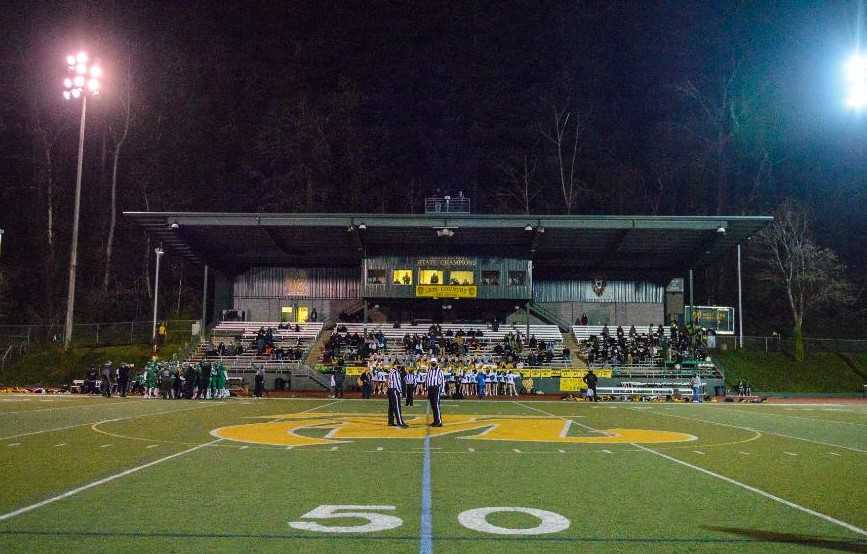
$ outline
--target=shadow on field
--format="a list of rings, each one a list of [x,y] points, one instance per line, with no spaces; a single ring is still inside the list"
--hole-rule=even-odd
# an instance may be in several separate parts
[[[774,542],[822,548],[847,552],[867,553],[867,541],[853,541],[837,540],[813,536],[749,529],[732,528],[728,527],[704,526],[709,530],[724,532],[767,542]]]

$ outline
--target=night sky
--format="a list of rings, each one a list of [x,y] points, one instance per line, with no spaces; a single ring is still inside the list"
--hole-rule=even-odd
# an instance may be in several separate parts
[[[327,2],[24,2],[4,7],[2,65],[0,224],[4,229],[0,318],[43,322],[62,315],[71,221],[79,106],[61,98],[65,54],[83,47],[102,59],[107,74],[105,95],[91,103],[86,136],[79,277],[81,320],[140,318],[146,304],[144,234],[119,218],[110,294],[101,294],[108,222],[113,136],[122,124],[126,68],[131,63],[133,120],[118,161],[118,210],[417,212],[429,193],[464,191],[478,213],[566,213],[551,135],[555,110],[581,125],[575,173],[579,189],[572,214],[767,214],[787,197],[810,210],[817,240],[841,253],[856,283],[863,282],[867,202],[867,118],[844,110],[843,63],[857,43],[857,2],[834,2]],[[54,254],[47,244],[48,182],[53,181]],[[714,300],[731,303],[731,287],[725,284]],[[177,281],[183,265],[170,262],[168,281]],[[195,314],[195,286],[192,282],[186,309]],[[519,177],[529,170],[528,204]]]

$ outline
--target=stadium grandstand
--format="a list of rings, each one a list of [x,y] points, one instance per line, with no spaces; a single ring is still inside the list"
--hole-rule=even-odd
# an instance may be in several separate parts
[[[125,213],[171,255],[183,257],[203,267],[203,333],[191,361],[222,361],[233,378],[250,381],[257,368],[264,367],[269,387],[326,388],[326,374],[339,364],[351,375],[370,365],[425,365],[435,355],[453,370],[469,367],[515,370],[532,379],[534,392],[563,394],[583,387],[577,378],[591,368],[598,372],[602,389],[617,397],[634,388],[673,390],[699,373],[710,391],[723,384],[723,375],[712,359],[716,333],[732,333],[732,308],[724,309],[729,327],[713,328],[690,318],[691,270],[716,262],[772,220],[764,216],[712,217],[475,215],[441,200],[423,214]]]

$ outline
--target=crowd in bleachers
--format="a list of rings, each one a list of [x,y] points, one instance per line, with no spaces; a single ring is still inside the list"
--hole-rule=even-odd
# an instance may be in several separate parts
[[[637,365],[660,366],[667,364],[677,364],[685,361],[704,360],[708,354],[708,339],[714,332],[694,325],[679,326],[675,323],[667,330],[661,325],[649,325],[645,332],[641,332],[633,325],[625,332],[622,326],[618,326],[613,335],[606,324],[598,335],[594,334],[581,343],[585,355],[590,366],[606,366]]]
[[[206,360],[222,360],[233,370],[248,370],[252,364],[263,365],[268,369],[280,368],[288,364],[298,364],[304,359],[323,328],[323,324],[314,322],[303,323],[247,322],[224,321],[218,324],[213,330],[209,341],[202,345],[189,361],[195,362]]]
[[[425,332],[401,333],[394,328],[390,330],[391,337],[387,337],[381,328],[356,330],[352,332],[344,325],[338,325],[326,344],[322,362],[366,362],[373,358],[387,364],[396,363],[411,366],[427,357],[437,356],[461,367],[468,367],[480,364],[493,367],[509,368],[546,366],[556,362],[567,363],[570,359],[569,348],[557,348],[557,341],[538,338],[533,333],[528,337],[517,328],[503,333],[498,329],[489,335],[481,328],[445,328],[433,323]]]

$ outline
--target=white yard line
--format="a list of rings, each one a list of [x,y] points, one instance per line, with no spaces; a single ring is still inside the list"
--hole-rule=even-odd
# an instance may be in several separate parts
[[[633,444],[635,447],[683,466],[687,467],[728,483],[749,491],[774,501],[818,518],[863,536],[867,536],[867,531],[856,526],[835,518],[826,514],[821,513],[746,484],[731,478],[673,457],[640,444]]]
[[[175,410],[169,410],[160,412],[156,412],[103,420],[72,425],[56,428],[17,434],[3,437],[0,437],[0,441],[27,436],[60,431],[86,426],[91,426],[105,423],[123,421],[144,417],[176,413],[207,407],[222,405],[222,403],[214,403],[207,406],[200,406]]]
[[[762,496],[782,504],[813,516],[846,529],[850,531],[863,536],[867,536],[867,531],[856,526],[822,513],[813,510],[736,480],[684,461],[637,443],[629,443],[634,447],[646,452],[648,452],[673,462],[690,468]],[[554,417],[563,417],[548,413]]]
[[[17,414],[18,415],[54,411],[92,407],[104,407],[127,406],[145,402],[145,400],[137,400],[128,402],[120,401],[108,403],[106,402],[101,403],[97,402],[89,403],[84,403],[73,406],[62,406],[32,410],[23,410],[11,412],[0,412],[0,416],[13,415]]]
[[[75,495],[79,493],[99,486],[148,468],[193,452],[205,447],[215,444],[223,439],[216,439],[216,440],[200,444],[196,446],[132,468],[123,471],[76,488],[61,494],[7,513],[0,515],[0,521],[4,521],[53,503]]]
[[[835,447],[862,453],[867,453],[867,450],[821,441],[806,438],[797,436],[779,433],[738,425],[719,422],[716,421],[667,413],[660,411],[652,411],[653,414],[684,419],[744,430],[752,432],[759,433],[808,442],[821,445]]]

